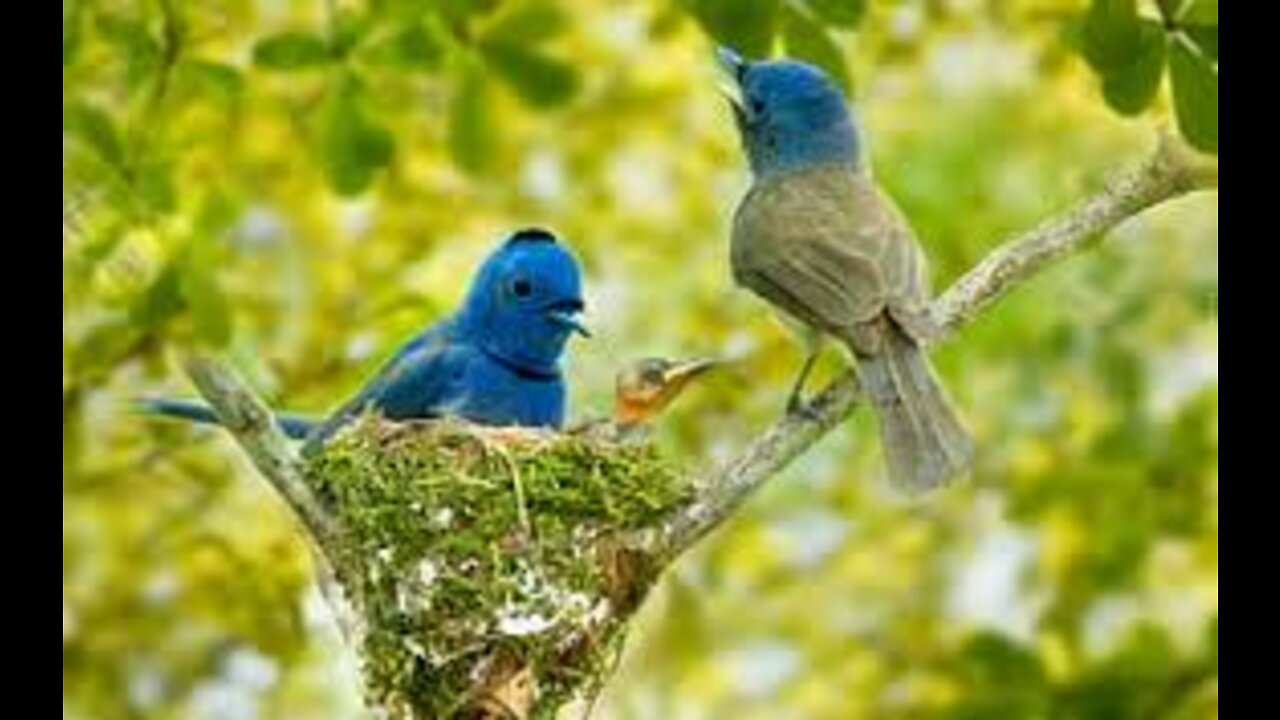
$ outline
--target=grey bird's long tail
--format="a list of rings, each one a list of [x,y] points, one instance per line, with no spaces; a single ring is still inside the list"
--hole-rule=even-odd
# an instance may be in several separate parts
[[[973,461],[974,451],[973,441],[939,383],[924,351],[898,327],[890,322],[885,324],[881,351],[873,356],[859,355],[857,359],[860,380],[875,410],[890,479],[893,485],[912,496],[941,486],[968,470]]]
[[[137,400],[137,409],[145,414],[182,419],[202,424],[221,425],[218,417],[212,408],[200,402],[179,399],[156,397]],[[287,413],[275,415],[278,426],[285,435],[293,439],[304,440],[319,423],[313,419]]]

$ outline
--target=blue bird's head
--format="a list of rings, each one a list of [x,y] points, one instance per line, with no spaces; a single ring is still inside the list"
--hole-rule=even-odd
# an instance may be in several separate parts
[[[575,257],[549,231],[533,228],[516,231],[484,261],[473,282],[459,319],[462,327],[473,335],[486,352],[523,371],[546,374],[558,373],[558,363],[570,335],[575,332],[590,336],[576,316],[584,309],[579,265]]]
[[[838,85],[817,67],[796,60],[748,61],[726,47],[718,47],[717,60],[730,79],[726,90],[752,171],[758,178],[822,165],[841,164],[857,167],[861,161],[857,124]]]

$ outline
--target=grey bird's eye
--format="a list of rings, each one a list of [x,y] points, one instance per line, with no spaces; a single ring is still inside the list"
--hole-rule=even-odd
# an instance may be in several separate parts
[[[528,279],[520,278],[514,281],[512,285],[512,290],[515,295],[522,298],[527,297],[533,292],[532,284]]]

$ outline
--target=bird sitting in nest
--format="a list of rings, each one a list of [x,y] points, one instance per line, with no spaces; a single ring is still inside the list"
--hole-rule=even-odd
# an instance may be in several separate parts
[[[702,358],[675,361],[662,358],[644,358],[632,363],[619,372],[616,378],[614,411],[612,417],[590,420],[570,428],[567,432],[596,440],[625,444],[637,444],[645,442],[650,438],[654,421],[688,386],[690,382],[719,364],[717,360]]]

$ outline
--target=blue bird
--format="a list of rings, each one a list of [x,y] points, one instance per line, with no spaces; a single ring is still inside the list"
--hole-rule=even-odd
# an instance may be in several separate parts
[[[924,254],[905,218],[872,179],[862,150],[857,124],[838,86],[817,67],[794,60],[748,61],[726,48],[718,49],[718,61],[731,78],[728,96],[754,181],[735,212],[730,245],[731,268],[736,282],[768,301],[801,336],[808,354],[788,398],[788,411],[806,411],[800,395],[826,337],[836,337],[854,355],[861,382],[875,410],[891,482],[910,494],[936,488],[972,465],[973,443],[937,380],[922,347],[936,330],[928,313],[929,296]]]
[[[516,231],[484,261],[473,280],[461,308],[411,340],[392,357],[357,394],[322,422],[294,415],[278,416],[279,427],[289,436],[307,441],[303,452],[312,451],[358,414],[370,409],[394,421],[453,415],[479,424],[560,427],[565,415],[566,391],[560,360],[571,333],[590,335],[576,317],[584,308],[579,265],[573,254],[548,231],[534,228]],[[182,400],[155,399],[144,401],[144,408],[156,413],[202,422],[218,422],[215,414],[206,406]]]

